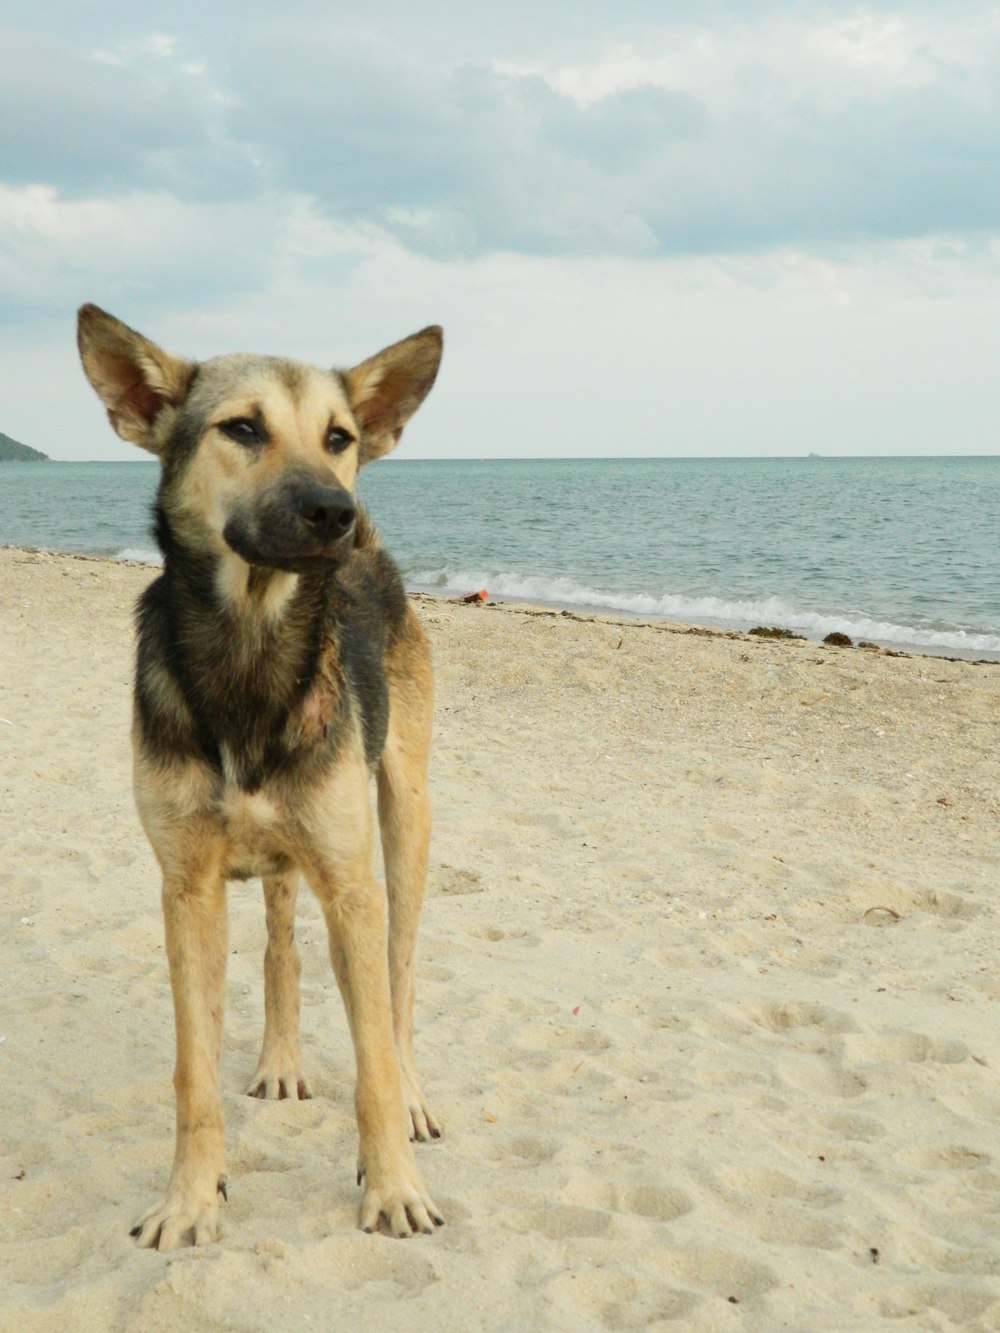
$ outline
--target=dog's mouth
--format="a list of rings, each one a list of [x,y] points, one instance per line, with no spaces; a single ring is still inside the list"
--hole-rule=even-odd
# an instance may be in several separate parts
[[[223,530],[223,537],[232,550],[249,564],[291,572],[301,572],[323,566],[342,564],[349,557],[355,546],[357,510],[352,495],[343,488],[299,484],[286,488],[253,506],[235,511],[228,519]]]

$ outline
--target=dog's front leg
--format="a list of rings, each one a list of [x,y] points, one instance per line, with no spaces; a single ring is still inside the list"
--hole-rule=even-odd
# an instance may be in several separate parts
[[[316,886],[328,926],[332,961],[345,1004],[355,1049],[357,1068],[356,1107],[360,1140],[359,1182],[364,1178],[365,1188],[359,1223],[369,1233],[384,1219],[392,1235],[403,1238],[417,1231],[428,1233],[445,1221],[427,1191],[414,1158],[408,1132],[409,1124],[402,1096],[400,1071],[393,1032],[386,946],[384,893],[368,873],[347,880],[321,878]]]
[[[184,873],[165,872],[163,891],[166,942],[174,1004],[177,1050],[174,1084],[176,1093],[176,1142],[173,1168],[165,1200],[142,1217],[132,1233],[140,1246],[168,1250],[187,1245],[198,1245],[218,1239],[218,1194],[225,1189],[224,1129],[219,1072],[223,1016],[227,937],[225,884],[220,866]]]

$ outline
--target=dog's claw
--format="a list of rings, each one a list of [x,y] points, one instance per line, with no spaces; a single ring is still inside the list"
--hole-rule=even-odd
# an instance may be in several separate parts
[[[442,1224],[444,1219],[436,1205],[425,1192],[419,1174],[406,1172],[402,1179],[387,1182],[383,1188],[373,1187],[369,1182],[362,1202],[359,1220],[360,1229],[367,1233],[379,1231],[383,1225],[388,1234],[398,1239],[405,1239],[420,1234],[433,1234],[434,1226]]]
[[[442,1134],[442,1128],[426,1104],[419,1080],[412,1065],[412,1057],[401,1056],[404,1098],[409,1114],[409,1137],[411,1141],[424,1143],[429,1139],[439,1139]]]
[[[228,1203],[227,1180],[227,1176],[220,1176],[217,1185],[218,1192],[226,1203]]]
[[[282,1065],[286,1072],[282,1072],[275,1066],[261,1063],[245,1091],[247,1096],[262,1100],[281,1100],[302,1101],[312,1099],[313,1094],[308,1080],[296,1071],[287,1072],[290,1065]]]
[[[163,1252],[180,1248],[206,1245],[218,1240],[217,1203],[213,1196],[210,1202],[179,1198],[173,1201],[165,1200],[161,1206],[152,1210],[136,1224],[130,1233],[140,1248],[154,1249]],[[224,1177],[219,1177],[220,1193]]]

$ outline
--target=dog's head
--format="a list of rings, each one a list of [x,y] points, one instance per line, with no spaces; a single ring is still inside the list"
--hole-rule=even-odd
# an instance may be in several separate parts
[[[161,501],[182,540],[240,556],[247,564],[294,571],[344,559],[353,547],[356,510],[353,496],[359,467],[393,450],[405,425],[434,384],[442,351],[442,330],[433,325],[345,371],[329,371],[298,362],[263,356],[233,355],[196,363],[174,357],[96,306],[86,305],[79,312],[78,341],[84,369],[118,435],[159,456],[165,472]]]

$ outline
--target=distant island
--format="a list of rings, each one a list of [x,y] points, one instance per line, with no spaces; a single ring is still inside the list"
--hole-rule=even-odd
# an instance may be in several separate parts
[[[0,432],[0,462],[28,462],[51,461],[47,455],[30,447],[20,443]]]

